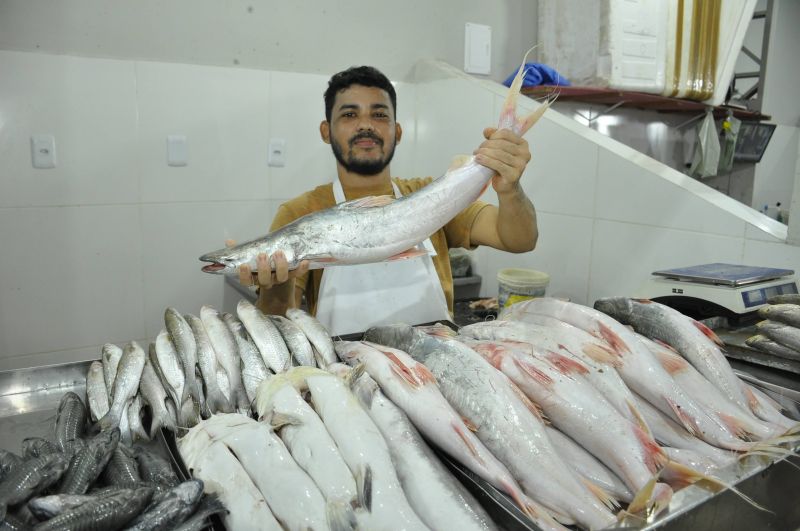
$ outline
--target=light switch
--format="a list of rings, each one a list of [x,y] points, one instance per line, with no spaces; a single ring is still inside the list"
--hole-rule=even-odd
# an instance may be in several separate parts
[[[188,162],[188,155],[187,144],[185,135],[167,135],[167,159],[168,165],[176,167],[187,166]]]
[[[274,138],[270,140],[269,147],[268,165],[272,167],[285,167],[285,139],[279,138]]]
[[[53,135],[36,134],[31,136],[31,147],[32,163],[34,168],[45,169],[55,168],[56,162],[55,141]]]
[[[464,69],[466,73],[483,74],[490,74],[491,64],[491,26],[470,23],[465,23],[465,64]]]

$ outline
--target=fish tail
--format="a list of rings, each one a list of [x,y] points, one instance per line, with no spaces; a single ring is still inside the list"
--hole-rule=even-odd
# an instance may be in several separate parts
[[[504,128],[511,129],[517,124],[516,115],[517,100],[521,90],[525,72],[525,67],[528,55],[534,50],[535,46],[526,52],[515,76],[511,84],[501,112],[498,128]]]
[[[112,429],[119,426],[120,422],[120,415],[111,408],[98,422],[101,431],[111,430]]]
[[[669,461],[665,467],[663,475],[666,481],[674,487],[679,489],[689,485],[701,483],[700,486],[706,485],[716,492],[726,489],[729,489],[743,500],[755,508],[767,512],[772,512],[755,501],[731,485],[715,477],[708,475],[702,473],[689,467],[673,461]]]
[[[671,399],[665,397],[665,399],[670,408],[673,412],[676,418],[685,429],[692,435],[698,437],[700,432],[697,428],[695,420]]]
[[[667,507],[674,491],[669,485],[662,483],[658,483],[659,474],[655,473],[635,495],[627,510],[630,514],[638,514],[647,512],[651,512],[657,514]]]
[[[652,438],[652,432],[642,414],[639,410],[638,406],[630,400],[626,399],[626,403],[629,411],[631,415],[631,419],[635,421],[635,425],[639,427],[643,431],[650,437]]]
[[[372,499],[372,471],[370,466],[366,465],[356,476],[358,504],[359,506],[364,508],[371,513]]]
[[[620,505],[618,500],[600,486],[587,479],[581,479],[581,481],[587,488],[604,506],[613,511],[620,508]]]
[[[333,500],[326,503],[326,518],[331,531],[348,531],[356,529],[357,525],[357,521],[353,507],[347,502]]]
[[[638,426],[634,426],[633,430],[643,450],[644,456],[644,460],[650,472],[655,474],[668,462],[668,458],[662,449],[652,437],[644,430]]]
[[[524,513],[544,531],[567,531],[567,529],[557,521],[553,514],[536,502],[517,490],[518,496],[511,496]],[[576,522],[564,514],[562,520],[570,526]]]

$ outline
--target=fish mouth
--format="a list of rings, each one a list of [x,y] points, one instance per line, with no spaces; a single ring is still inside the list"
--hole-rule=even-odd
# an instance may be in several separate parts
[[[202,271],[208,273],[219,273],[227,267],[225,265],[218,262],[215,262],[210,264],[206,265],[201,268]]]

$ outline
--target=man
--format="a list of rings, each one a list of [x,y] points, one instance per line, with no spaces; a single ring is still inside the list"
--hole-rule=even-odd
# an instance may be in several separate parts
[[[258,271],[254,274],[246,264],[240,268],[240,281],[245,285],[259,284],[258,307],[267,314],[283,314],[288,308],[298,307],[304,294],[311,311],[335,334],[359,331],[377,323],[402,321],[418,323],[447,317],[453,308],[453,291],[448,252],[449,247],[475,248],[480,244],[515,253],[533,250],[538,237],[535,209],[518,182],[531,156],[527,142],[510,131],[487,128],[483,132],[486,139],[474,153],[477,163],[496,171],[492,184],[498,198],[499,208],[479,201],[474,202],[430,238],[428,249],[433,248],[436,255],[387,263],[334,267],[309,271],[307,262],[290,272],[285,258],[279,251],[273,256],[274,272],[269,265],[269,256],[258,256]],[[319,124],[322,140],[331,145],[337,164],[337,179],[332,183],[321,186],[281,205],[269,230],[275,230],[304,215],[349,200],[378,195],[406,196],[424,186],[431,179],[392,179],[389,166],[403,130],[396,120],[396,93],[388,79],[375,68],[363,66],[348,69],[333,76],[325,93],[326,119]]]

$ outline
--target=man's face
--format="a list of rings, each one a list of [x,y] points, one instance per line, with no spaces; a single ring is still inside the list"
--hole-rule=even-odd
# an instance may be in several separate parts
[[[395,121],[390,98],[383,89],[354,85],[337,93],[333,106],[330,123],[323,122],[322,127],[323,139],[331,144],[333,152],[337,160],[347,171],[362,175],[377,175],[387,167],[393,158],[395,147],[400,138],[400,130]]]

